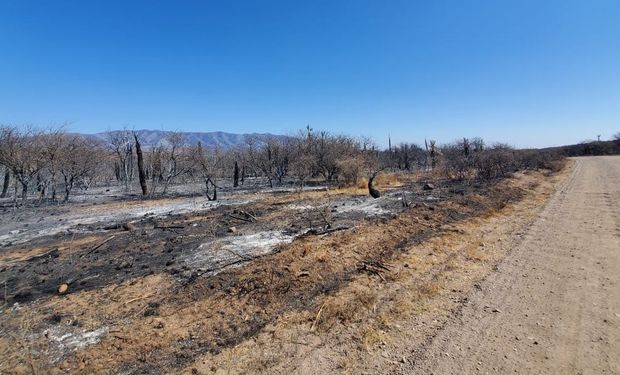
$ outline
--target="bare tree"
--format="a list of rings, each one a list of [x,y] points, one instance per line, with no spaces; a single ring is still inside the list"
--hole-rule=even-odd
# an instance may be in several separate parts
[[[89,177],[94,177],[98,170],[101,160],[104,156],[104,150],[95,142],[79,136],[66,136],[64,152],[61,157],[61,161],[59,170],[63,177],[65,194],[62,202],[67,202],[74,187],[76,182],[83,181]]]
[[[133,170],[134,166],[133,157],[133,148],[134,146],[131,134],[126,128],[125,130],[108,133],[108,142],[118,159],[118,163],[115,168],[117,180],[124,183],[126,193],[127,192],[131,192],[133,177]]]
[[[45,195],[48,185],[51,189],[51,200],[56,202],[57,196],[57,177],[65,158],[68,144],[70,137],[60,128],[58,129],[53,129],[48,132],[41,134],[42,146],[41,152],[45,162],[45,168],[39,172],[38,176],[40,181],[40,198],[43,199]]]
[[[475,152],[479,152],[484,151],[485,145],[485,143],[483,139],[479,137],[474,137],[476,138],[471,139],[471,144],[473,147],[473,151]]]
[[[191,148],[191,157],[194,161],[192,165],[196,168],[198,173],[201,177],[205,185],[205,194],[208,200],[217,200],[217,181],[220,171],[221,163],[223,158],[221,152],[217,149],[211,152],[209,152],[203,148],[200,141],[195,147]],[[213,193],[210,192],[212,188]]]
[[[428,143],[425,139],[425,147],[427,152],[430,159],[430,168],[433,169],[437,166],[439,157],[441,153],[440,152],[436,144],[436,140],[429,140]]]
[[[256,143],[250,144],[248,149],[249,157],[254,167],[268,180],[270,187],[274,187],[274,182],[282,183],[283,178],[288,174],[291,148],[283,141],[274,137],[266,140],[261,146]]]
[[[21,184],[22,189],[21,196],[23,201],[27,200],[28,189],[32,180],[45,165],[42,153],[41,133],[33,129],[27,129],[22,132],[17,127],[3,126],[0,129],[0,163],[10,168],[17,181]]]
[[[192,167],[192,159],[187,152],[183,152],[184,138],[185,136],[179,132],[171,132],[166,135],[165,140],[165,145],[163,149],[162,172],[164,179],[164,187],[162,193],[165,194],[171,182],[177,177],[189,171]]]

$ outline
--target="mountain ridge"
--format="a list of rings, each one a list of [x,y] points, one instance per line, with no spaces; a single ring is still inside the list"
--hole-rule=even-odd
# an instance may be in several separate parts
[[[287,138],[287,136],[268,133],[231,133],[222,131],[204,132],[167,131],[161,130],[141,129],[135,131],[144,147],[152,147],[165,142],[166,136],[171,133],[180,133],[184,135],[184,146],[196,145],[199,141],[204,147],[218,147],[224,149],[228,149],[246,145],[249,140],[253,140],[259,143],[263,143],[269,139],[274,138],[278,139]],[[110,131],[88,134],[81,133],[81,135],[101,141],[108,141],[109,135],[124,131],[122,130],[113,130]]]

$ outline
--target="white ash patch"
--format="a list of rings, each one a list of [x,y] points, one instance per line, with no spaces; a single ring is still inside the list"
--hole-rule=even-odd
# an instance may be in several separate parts
[[[216,270],[239,261],[248,260],[258,256],[269,254],[279,245],[289,243],[293,241],[295,236],[290,234],[286,234],[280,231],[265,231],[252,234],[237,236],[232,236],[222,239],[201,244],[185,261],[187,265],[193,268],[201,268],[209,270]]]
[[[290,204],[284,207],[288,210],[303,211],[311,210],[316,208],[317,207],[312,205],[294,204]]]
[[[50,216],[41,221],[30,223],[26,229],[9,231],[4,235],[0,235],[0,247],[10,244],[20,244],[39,237],[55,235],[61,233],[87,233],[91,231],[81,226],[103,222],[112,223],[138,219],[145,216],[162,217],[184,213],[208,211],[224,205],[243,205],[251,201],[230,200],[222,201],[209,201],[203,197],[194,198],[190,201],[170,202],[163,204],[158,204],[155,200],[152,207],[136,207],[118,208],[113,212],[98,214],[90,212],[77,212],[63,215],[62,217]]]
[[[351,200],[346,201],[339,204],[332,204],[331,208],[337,212],[335,213],[352,213],[356,212],[363,213],[369,216],[379,216],[383,215],[390,214],[390,211],[382,207],[380,203],[384,203],[384,198],[375,199],[373,198],[356,198]]]
[[[55,352],[55,358],[54,363],[60,360],[68,353],[76,351],[90,345],[97,344],[108,332],[108,328],[104,327],[91,331],[71,332],[69,327],[60,325],[44,331],[44,335],[54,346],[52,350]]]

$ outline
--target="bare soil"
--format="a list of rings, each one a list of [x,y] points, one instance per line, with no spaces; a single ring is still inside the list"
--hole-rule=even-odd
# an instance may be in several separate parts
[[[538,225],[543,208],[557,185],[586,168],[579,162],[559,175],[536,172],[517,173],[513,178],[486,185],[454,184],[437,180],[434,191],[423,191],[422,184],[431,176],[403,176],[380,187],[386,194],[376,201],[366,196],[363,188],[295,193],[243,194],[212,207],[184,212],[145,214],[93,222],[50,235],[37,236],[4,247],[0,252],[0,273],[6,301],[0,316],[0,373],[331,373],[355,373],[422,372],[449,373],[460,368],[440,369],[435,347],[475,300],[530,235],[529,227]],[[485,301],[484,313],[500,317],[505,308]],[[68,284],[68,293],[58,296],[58,286]],[[403,194],[412,204],[405,208],[401,201]],[[94,212],[106,213],[105,204],[100,204]],[[617,322],[618,317],[606,316],[607,322]]]
[[[574,169],[510,254],[450,320],[429,345],[416,351],[411,366],[404,367],[395,372],[449,374],[477,373],[606,374],[620,374],[620,156],[576,158]]]

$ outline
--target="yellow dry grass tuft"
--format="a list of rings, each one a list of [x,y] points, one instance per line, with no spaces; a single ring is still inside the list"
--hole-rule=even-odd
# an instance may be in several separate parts
[[[368,311],[372,309],[377,300],[377,291],[373,289],[368,285],[360,284],[353,284],[351,288],[347,288],[346,293],[340,293],[336,295],[328,297],[324,303],[320,308],[313,326],[320,330],[326,330],[337,323],[346,323],[354,321],[365,315]]]

